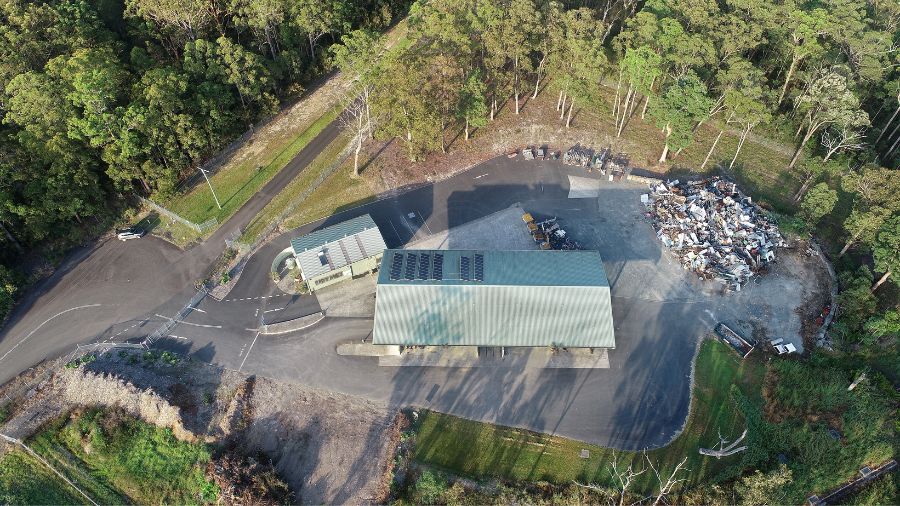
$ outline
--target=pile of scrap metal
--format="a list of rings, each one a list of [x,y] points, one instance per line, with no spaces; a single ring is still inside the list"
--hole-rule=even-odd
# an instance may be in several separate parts
[[[751,276],[764,270],[775,258],[775,248],[787,245],[775,223],[732,183],[715,177],[710,179],[685,182],[673,181],[650,184],[650,193],[641,196],[641,200],[649,209],[657,235],[663,244],[678,254],[685,269],[693,270],[703,279],[714,279],[724,284],[726,289],[739,291]]]
[[[525,160],[533,160],[538,159],[543,160],[548,157],[548,146],[542,146],[536,147],[528,146],[522,150],[522,155]]]
[[[538,221],[529,213],[525,213],[522,218],[530,232],[534,241],[540,244],[541,249],[546,250],[576,250],[580,249],[580,245],[572,239],[565,230],[561,228],[556,217],[554,217]]]
[[[563,157],[563,162],[570,165],[580,166],[590,171],[597,170],[603,175],[609,175],[609,181],[617,181],[630,172],[629,164],[629,160],[625,154],[621,153],[614,155],[609,147],[596,151],[591,148],[583,147],[579,145],[575,145],[566,152]]]

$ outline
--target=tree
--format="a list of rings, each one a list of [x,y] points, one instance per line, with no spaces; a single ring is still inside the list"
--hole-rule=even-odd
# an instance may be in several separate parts
[[[879,288],[890,276],[893,272],[900,269],[900,215],[895,215],[883,223],[878,233],[872,246],[875,271],[883,273],[881,277],[872,287],[873,292]]]
[[[296,0],[288,4],[293,6],[289,14],[293,23],[306,34],[310,59],[316,61],[316,48],[320,39],[326,34],[349,29],[349,14],[348,10],[350,3],[340,0]]]
[[[654,464],[652,460],[645,453],[644,455],[648,465],[653,472],[658,484],[656,496],[652,505],[655,506],[664,501],[678,483],[684,482],[687,478],[680,478],[678,474],[690,471],[683,466],[687,463],[687,457],[685,457],[673,468],[671,472],[664,475],[658,465]]]
[[[642,46],[634,49],[628,48],[620,65],[620,82],[623,75],[628,81],[628,88],[620,105],[617,97],[614,109],[619,111],[616,117],[616,136],[620,136],[633,109],[635,101],[635,96],[639,93],[644,94],[648,100],[653,84],[661,73],[662,58],[648,46]]]
[[[277,107],[277,101],[272,92],[272,85],[268,71],[259,55],[248,51],[228,38],[220,37],[216,42],[219,61],[227,82],[233,85],[237,91],[246,114],[244,118],[248,121],[257,114],[274,112]]]
[[[576,98],[586,103],[592,101],[598,85],[606,67],[607,61],[602,47],[599,43],[599,34],[602,30],[602,24],[594,18],[593,12],[587,7],[568,11],[565,16],[566,37],[565,48],[560,57],[568,59],[568,64],[564,66],[562,78],[568,91],[572,96],[566,118],[566,128],[570,127],[574,107]],[[564,102],[561,114],[566,112]]]
[[[791,470],[782,463],[777,470],[767,473],[757,470],[750,476],[743,477],[735,487],[743,505],[752,506],[776,504],[783,502],[784,496],[784,487],[793,481]]]
[[[787,50],[790,55],[790,63],[786,72],[780,95],[778,99],[777,106],[781,105],[784,100],[789,86],[801,62],[811,57],[822,53],[824,49],[818,38],[825,33],[825,27],[827,23],[827,13],[824,9],[816,8],[809,11],[804,10],[803,6],[798,6],[794,1],[784,2],[781,10],[784,34],[776,40],[789,44]]]
[[[837,191],[830,188],[826,183],[822,182],[813,187],[805,196],[801,205],[801,215],[812,225],[818,223],[823,217],[831,212],[838,199]]]
[[[624,468],[624,462],[620,462],[620,455],[614,451],[612,456],[612,460],[609,465],[608,470],[619,491],[619,499],[618,506],[624,506],[627,492],[633,483],[635,479],[647,471],[647,468],[639,470],[635,469],[633,460],[628,460],[628,466]],[[628,457],[624,457],[622,460],[628,459]]]
[[[234,13],[234,20],[237,25],[249,28],[256,36],[259,41],[266,46],[273,60],[277,59],[281,49],[281,26],[286,19],[288,4],[283,0],[233,0],[230,10]]]
[[[900,313],[896,310],[889,310],[880,315],[876,315],[865,322],[865,331],[869,334],[876,340],[886,335],[900,333]]]
[[[650,109],[650,115],[656,119],[656,125],[665,132],[665,144],[658,163],[664,163],[670,149],[682,149],[691,143],[693,135],[693,127],[700,119],[704,117],[709,109],[710,101],[706,95],[706,88],[693,73],[689,74],[668,86],[660,99],[654,102]]]
[[[470,135],[470,125],[479,128],[485,126],[487,122],[488,109],[485,95],[486,87],[482,79],[480,71],[477,69],[468,76],[459,96],[459,102],[457,108],[457,115],[465,124],[465,139],[469,141]]]
[[[807,89],[797,97],[795,104],[796,110],[802,117],[799,132],[805,132],[787,168],[793,169],[800,156],[804,147],[811,138],[823,128],[833,124],[844,125],[859,125],[868,124],[868,115],[860,109],[859,99],[851,89],[846,67],[835,66],[815,73],[808,84]]]
[[[208,2],[201,0],[126,0],[125,16],[138,16],[156,24],[160,31],[169,41],[169,51],[176,55],[186,41],[194,41],[203,36],[214,19]],[[181,34],[169,36],[172,31]]]
[[[743,146],[752,129],[761,123],[767,122],[772,118],[764,101],[765,93],[762,87],[756,85],[727,91],[724,98],[725,107],[731,114],[731,118],[742,126],[738,144],[733,157],[729,165],[729,170],[732,169]]]
[[[846,124],[836,125],[823,131],[820,141],[822,146],[827,150],[824,160],[826,162],[834,155],[839,152],[852,151],[861,150],[865,145],[864,139],[865,137],[864,129],[867,125],[867,122],[863,124]],[[860,116],[856,119],[862,119]]]
[[[350,76],[354,84],[352,91],[360,96],[365,108],[367,128],[370,135],[374,134],[371,115],[371,96],[375,85],[380,54],[383,47],[383,41],[381,37],[373,32],[366,30],[356,30],[342,37],[341,44],[334,45],[331,50],[335,65],[344,73]]]
[[[890,214],[889,210],[882,207],[876,207],[871,208],[859,207],[854,208],[844,222],[843,227],[850,235],[839,253],[838,257],[842,257],[851,247],[858,242],[862,242],[868,244],[875,240],[875,236],[881,226]]]

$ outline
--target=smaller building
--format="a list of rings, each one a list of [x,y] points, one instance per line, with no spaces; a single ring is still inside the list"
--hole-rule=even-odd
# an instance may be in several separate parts
[[[335,283],[374,271],[378,266],[386,246],[380,231],[369,214],[362,216],[321,229],[292,240],[293,253],[302,276],[311,292]]]

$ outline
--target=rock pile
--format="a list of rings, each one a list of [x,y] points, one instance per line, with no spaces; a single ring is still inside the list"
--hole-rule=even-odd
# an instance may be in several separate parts
[[[683,267],[697,273],[701,279],[714,279],[724,284],[728,290],[739,291],[751,276],[764,270],[767,264],[775,260],[775,248],[787,245],[775,224],[733,183],[716,178],[686,182],[675,181],[650,184],[651,193],[640,196],[642,201],[647,206],[660,242],[680,256]]]

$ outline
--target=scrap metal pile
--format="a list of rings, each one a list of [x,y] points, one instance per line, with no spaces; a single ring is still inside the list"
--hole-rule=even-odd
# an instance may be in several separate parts
[[[693,270],[703,279],[714,279],[724,284],[726,289],[739,291],[751,276],[763,270],[775,257],[775,249],[786,244],[775,223],[762,213],[749,196],[744,195],[735,184],[716,177],[698,181],[657,183],[650,186],[651,194],[641,196],[641,200],[648,206],[657,235],[664,245],[676,252],[685,269]]]
[[[563,158],[563,162],[569,165],[574,165],[586,168],[589,173],[595,170],[599,171],[603,176],[609,174],[609,181],[618,181],[630,172],[628,157],[622,153],[614,155],[610,147],[604,148],[598,151],[591,148],[575,145],[565,152]]]
[[[534,241],[540,244],[541,249],[546,250],[576,250],[580,249],[580,245],[571,238],[565,230],[561,228],[556,217],[546,219],[538,221],[529,213],[525,213],[522,218],[530,232]]]

